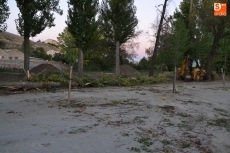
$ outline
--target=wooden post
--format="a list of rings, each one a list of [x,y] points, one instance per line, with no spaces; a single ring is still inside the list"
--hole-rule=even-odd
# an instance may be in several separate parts
[[[224,90],[225,88],[225,71],[222,67],[221,69],[222,75]]]
[[[176,67],[175,65],[174,71],[173,84],[173,93],[175,93],[175,89],[176,79]]]
[[[70,104],[70,100],[71,88],[72,74],[72,66],[70,67],[69,80],[69,84],[68,97],[68,107]]]

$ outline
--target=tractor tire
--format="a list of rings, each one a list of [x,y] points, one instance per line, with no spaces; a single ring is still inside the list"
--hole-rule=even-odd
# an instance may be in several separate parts
[[[201,77],[201,75],[200,71],[197,71],[194,78],[195,81],[200,81]]]

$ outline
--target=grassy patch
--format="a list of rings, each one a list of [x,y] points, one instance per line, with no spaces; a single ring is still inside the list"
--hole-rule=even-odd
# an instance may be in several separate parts
[[[84,133],[88,132],[84,129],[80,128],[79,129],[70,131],[69,134],[74,134]]]
[[[228,117],[230,116],[229,112],[226,110],[218,108],[214,108],[214,110],[218,112],[220,115]]]
[[[67,108],[65,107],[79,108],[84,108],[86,105],[82,103],[78,102],[74,101],[76,100],[71,100],[70,103],[69,107],[66,101],[62,101],[58,103],[58,106],[60,107],[64,107]]]
[[[143,137],[139,139],[138,142],[144,145],[149,147],[150,146],[154,143],[152,142],[151,138],[145,137]]]
[[[186,142],[182,142],[180,146],[182,149],[188,148],[192,145],[191,144]]]
[[[170,119],[168,119],[164,118],[161,122],[162,122],[169,126],[173,126],[175,124],[171,123]]]
[[[161,122],[170,122],[170,119],[168,119],[164,118]]]
[[[131,151],[140,153],[142,151],[140,149],[136,147],[132,147],[132,148],[129,149],[128,147],[128,149]]]
[[[144,145],[140,147],[142,148],[141,149],[146,152],[149,153],[159,152],[161,150],[154,149],[156,150],[150,149],[146,146]]]
[[[178,127],[180,128],[184,128],[189,131],[190,131],[195,127],[193,126],[188,124],[188,122],[183,120],[184,121],[180,121],[183,122],[181,124],[177,124]]]
[[[108,125],[118,126],[131,124],[131,122],[120,120],[122,121],[108,121]]]
[[[127,137],[129,137],[129,134],[127,133],[123,133],[122,136]]]
[[[208,125],[217,126],[223,127],[228,129],[229,131],[230,129],[230,119],[229,119],[222,118],[218,119],[207,122]]]
[[[161,141],[163,143],[161,144],[168,145],[172,143],[169,141],[170,140],[165,139]]]
[[[159,108],[162,108],[160,109],[167,113],[172,114],[176,113],[175,112],[175,107],[173,106],[167,105],[163,105],[165,106],[159,106]]]
[[[178,113],[177,115],[181,116],[182,117],[190,117],[190,115],[186,113]]]
[[[113,100],[111,101],[113,105],[117,105],[122,104],[122,100]]]
[[[141,124],[146,122],[142,119],[147,119],[149,117],[145,116],[141,117],[140,116],[136,116],[133,120],[134,123],[138,123]]]
[[[169,147],[163,147],[163,151],[162,149],[163,153],[174,153],[175,151]]]
[[[202,115],[200,115],[196,118],[196,122],[201,122],[205,120],[205,117]]]
[[[170,81],[172,79],[171,77],[171,73],[167,72],[163,73],[156,76],[150,77],[138,75],[137,74],[135,78],[131,77],[126,77],[111,75],[103,75],[98,78],[94,77],[84,76],[83,78],[73,77],[72,80],[72,86],[75,87],[96,87],[115,86],[128,86],[147,85],[157,83],[161,83]],[[62,84],[63,85],[67,87],[69,79],[69,75],[67,73],[59,72],[54,72],[50,73],[44,73],[30,77],[27,81],[36,82],[50,82],[48,81],[57,82],[61,82]]]
[[[137,101],[136,103],[136,99],[127,99],[123,100],[110,100],[110,102],[97,105],[99,106],[106,107],[113,106],[128,105],[138,106],[139,105]]]
[[[0,67],[0,73],[4,73],[4,74],[9,72],[13,72],[11,73],[16,72],[22,72],[23,74],[23,70],[22,69],[12,68],[4,68]]]
[[[228,113],[228,111],[218,108],[214,108],[215,111],[221,112]]]
[[[51,73],[46,73],[38,75],[32,76],[31,77],[27,79],[27,81],[34,82],[59,82],[64,84],[62,85],[67,85],[68,83],[68,75],[64,73],[60,72],[49,72]]]
[[[147,109],[151,109],[153,106],[149,104],[147,104],[146,107]]]
[[[161,93],[163,92],[157,89],[151,88],[149,88],[149,92],[150,91],[154,93]]]

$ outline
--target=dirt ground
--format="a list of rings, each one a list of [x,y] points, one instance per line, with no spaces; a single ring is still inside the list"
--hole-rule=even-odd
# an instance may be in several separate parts
[[[214,82],[177,82],[177,94],[172,94],[172,84],[159,84],[148,86],[143,86],[128,88],[99,88],[77,89],[73,90],[71,94],[71,103],[70,108],[66,108],[67,98],[67,90],[56,91],[56,93],[38,93],[18,94],[7,96],[0,96],[0,153],[40,153],[44,152],[49,153],[129,153],[133,152],[152,153],[158,152],[163,153],[230,153],[230,82],[226,83],[225,89],[221,81]]]
[[[25,80],[26,75],[22,72],[3,72],[5,73],[0,73],[0,83],[5,82],[19,82],[23,80]]]

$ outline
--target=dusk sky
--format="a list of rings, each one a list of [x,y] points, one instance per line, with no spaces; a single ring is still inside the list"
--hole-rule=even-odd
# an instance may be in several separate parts
[[[143,34],[139,37],[137,41],[140,43],[139,49],[135,51],[138,55],[138,56],[135,60],[139,61],[144,55],[145,57],[145,49],[150,47],[151,46],[150,39],[154,38],[149,36],[145,32],[153,33],[153,31],[151,28],[151,24],[152,22],[153,24],[156,19],[157,13],[155,6],[159,5],[164,3],[164,0],[135,0],[135,5],[137,8],[137,14],[136,14],[139,21],[138,26],[139,30],[143,30]],[[40,34],[33,38],[30,39],[34,41],[40,40],[43,41],[49,38],[51,39],[58,40],[56,39],[59,33],[61,33],[66,26],[65,22],[67,18],[67,12],[68,8],[67,1],[65,0],[60,0],[60,4],[62,11],[63,9],[63,14],[62,16],[56,15],[56,17],[55,22],[56,26],[51,28],[47,28]],[[9,8],[10,6],[10,11],[11,13],[7,22],[8,27],[7,31],[16,34],[18,34],[14,20],[18,18],[19,9],[17,8],[15,0],[8,0]],[[176,8],[178,8],[180,3],[183,0],[169,0],[167,11],[168,15],[172,15]],[[159,9],[162,10],[162,6],[160,6]]]

